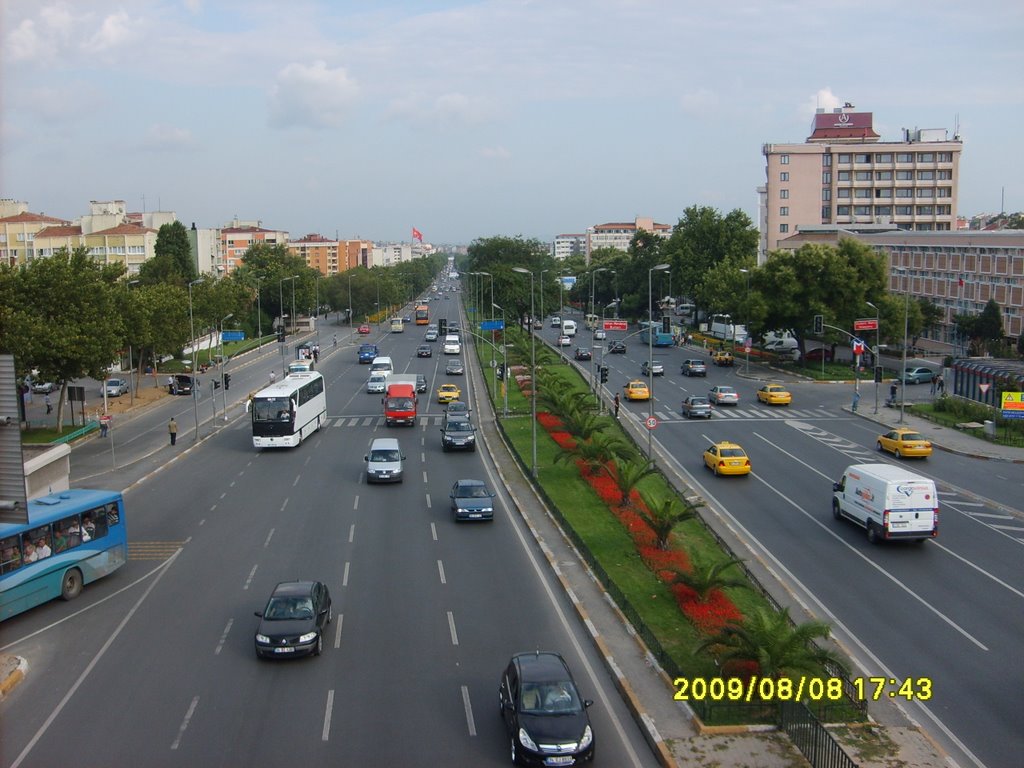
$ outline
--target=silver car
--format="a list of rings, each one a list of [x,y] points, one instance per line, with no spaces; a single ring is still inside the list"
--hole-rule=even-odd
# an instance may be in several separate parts
[[[732,386],[724,385],[718,385],[710,389],[708,399],[716,405],[738,405],[739,399],[738,393]]]
[[[688,418],[706,418],[710,419],[712,415],[712,410],[711,405],[707,397],[703,396],[688,396],[682,401],[681,408],[681,413]]]
[[[118,378],[109,378],[105,384],[105,393],[107,397],[118,397],[129,392],[129,386],[127,380]],[[104,393],[101,389],[101,395]]]

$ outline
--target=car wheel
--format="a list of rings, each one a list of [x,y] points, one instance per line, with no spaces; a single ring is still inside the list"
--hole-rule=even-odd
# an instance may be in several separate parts
[[[323,640],[322,633],[319,633],[317,637],[316,644],[314,651],[314,656],[320,656],[322,652]]]
[[[842,517],[840,506],[837,500],[833,499],[832,506],[832,510],[833,516],[836,520],[840,520]]]
[[[896,458],[902,458],[901,452],[898,448],[894,450],[894,454]]]
[[[716,462],[715,464],[712,468],[713,474],[716,476],[720,475],[719,474],[718,464]]]
[[[64,575],[62,579],[61,590],[61,596],[63,600],[68,601],[74,599],[82,592],[83,580],[81,572],[76,568],[70,568]]]
[[[880,452],[884,450],[882,444],[879,440],[876,444],[876,449]]]
[[[868,541],[872,544],[877,544],[881,541],[881,537],[874,523],[869,522],[867,529],[867,537]]]

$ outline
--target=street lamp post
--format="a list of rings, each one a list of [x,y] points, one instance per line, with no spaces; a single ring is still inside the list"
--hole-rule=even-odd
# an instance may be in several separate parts
[[[283,311],[283,282],[288,281],[294,281],[298,276],[294,275],[289,277],[283,278],[279,281],[279,319],[282,335],[287,336],[287,328],[284,322],[285,314]],[[281,352],[282,376],[287,367],[285,352],[286,343],[282,343],[280,348]],[[291,284],[294,286],[294,282]]]
[[[262,346],[262,319],[261,306],[260,283],[263,278],[256,276],[257,292],[257,304],[258,308],[257,312],[258,334],[258,350],[261,350]]]
[[[540,315],[542,322],[546,316],[544,312],[544,273],[549,270],[545,269],[546,270],[541,270],[538,282],[540,287]],[[558,311],[562,311],[560,307]]]
[[[876,343],[873,355],[873,369],[872,374],[875,381],[875,393],[874,414],[878,414],[879,394],[879,377],[875,371],[879,367],[880,351],[881,347],[880,342],[880,314],[878,306],[867,300],[866,304],[876,310]]]
[[[502,340],[503,366],[502,373],[503,409],[503,417],[508,417],[508,385],[507,346],[505,336],[506,331],[505,324],[505,317],[504,308],[492,303],[492,309],[497,309],[501,311],[502,315]]]
[[[749,302],[750,274],[750,270],[744,268],[740,268],[740,272],[746,274],[745,319],[746,336],[745,341],[745,374],[749,374],[749,357],[750,343]]]
[[[227,422],[225,376],[226,360],[224,356],[223,336],[224,322],[233,317],[233,313],[230,313],[221,319],[219,339],[220,347],[220,386],[222,393],[223,419]]]
[[[196,344],[194,326],[194,316],[193,307],[192,286],[202,282],[202,278],[192,281],[188,285],[190,323],[191,345],[191,372],[193,377],[192,396],[194,411],[195,428],[194,441],[198,443],[199,437],[198,404],[199,390],[196,360]]]
[[[128,347],[129,355],[129,375],[130,397],[130,401],[133,406],[134,403],[134,396],[136,388],[136,381],[135,372],[133,368],[133,352],[132,345],[129,341]],[[130,285],[140,284],[140,279],[126,281],[126,293],[130,292]],[[141,360],[140,367],[141,369]]]
[[[536,335],[531,326],[530,330],[531,338],[531,404],[532,426],[532,456],[531,473],[533,478],[537,479],[537,461],[536,400],[537,383],[536,378]],[[521,267],[513,267],[512,270],[516,272],[529,275],[531,283],[531,318],[534,318],[534,276],[531,271]]]
[[[905,311],[903,344],[901,369],[897,376],[900,383],[900,412],[899,423],[904,424],[905,398],[906,385],[905,378],[907,367],[907,354],[909,319],[910,275],[906,268],[894,268],[894,272],[906,275],[907,279],[907,284],[905,294]]]
[[[607,268],[600,267],[595,269],[591,273],[591,284],[590,305],[589,316],[595,316],[595,277],[597,272],[601,272],[608,271]],[[592,352],[590,363],[590,371],[591,383],[595,396],[597,396],[597,389],[594,372],[594,356]]]
[[[649,419],[654,419],[655,402],[653,364],[653,339],[655,332],[653,317],[653,301],[652,297],[653,287],[653,271],[663,271],[669,268],[670,264],[664,263],[655,266],[649,269],[649,289],[648,293],[649,303],[648,350],[649,354],[648,361],[649,396]],[[653,429],[648,425],[648,435],[647,458],[649,462],[652,458],[652,449]]]
[[[348,308],[350,332],[350,336],[353,329],[353,318],[354,310],[352,298],[352,276],[351,272],[348,276]]]

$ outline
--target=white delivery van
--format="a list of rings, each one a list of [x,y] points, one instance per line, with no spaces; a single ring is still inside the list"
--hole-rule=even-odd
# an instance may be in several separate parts
[[[460,354],[461,350],[461,345],[459,337],[457,334],[446,334],[443,344],[443,354]]]
[[[394,366],[391,358],[387,356],[378,356],[373,359],[370,368],[370,373],[382,373],[389,376],[394,372]]]
[[[570,338],[575,336],[577,331],[577,325],[575,321],[571,320],[562,320],[561,327],[563,335],[570,337]]]
[[[798,350],[798,343],[796,338],[790,336],[782,338],[776,338],[765,343],[764,350],[777,353],[781,355],[790,355],[794,350]]]
[[[833,485],[832,511],[836,520],[846,518],[865,528],[869,542],[877,543],[883,540],[909,539],[919,541],[936,537],[938,532],[938,498],[934,482],[897,466],[879,463],[852,465],[845,470],[841,479]]]
[[[403,476],[403,462],[405,457],[397,440],[393,438],[377,438],[372,441],[369,451],[364,458],[366,465],[366,483],[387,482],[402,482]]]

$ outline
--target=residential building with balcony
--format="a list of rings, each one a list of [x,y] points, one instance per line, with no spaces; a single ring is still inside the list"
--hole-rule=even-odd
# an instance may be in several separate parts
[[[658,223],[649,217],[636,217],[633,222],[612,222],[596,225],[588,228],[586,234],[586,261],[589,265],[592,252],[599,248],[613,248],[628,253],[630,242],[640,229],[665,238],[671,236],[672,226]]]
[[[221,249],[221,269],[216,270],[220,273],[228,274],[234,271],[242,262],[243,257],[250,247],[257,244],[278,245],[289,245],[289,235],[287,231],[262,228],[262,221],[242,221],[236,218],[230,223],[225,225],[220,229]]]
[[[53,227],[70,226],[71,221],[28,211],[28,203],[3,198],[0,202],[0,262],[13,266],[26,263],[37,257],[35,239],[39,232]]]
[[[822,225],[853,226],[872,223],[892,225],[899,229],[918,232],[955,231],[958,227],[957,205],[960,157],[963,145],[958,134],[949,140],[945,129],[904,129],[902,141],[883,142],[873,128],[873,113],[856,111],[851,104],[831,111],[817,110],[809,137],[801,144],[764,144],[762,149],[766,162],[766,183],[758,188],[760,238],[759,263],[802,226]]]
[[[564,260],[572,256],[581,255],[586,255],[587,236],[585,232],[578,234],[560,234],[555,237],[552,248],[552,255],[555,260]]]

